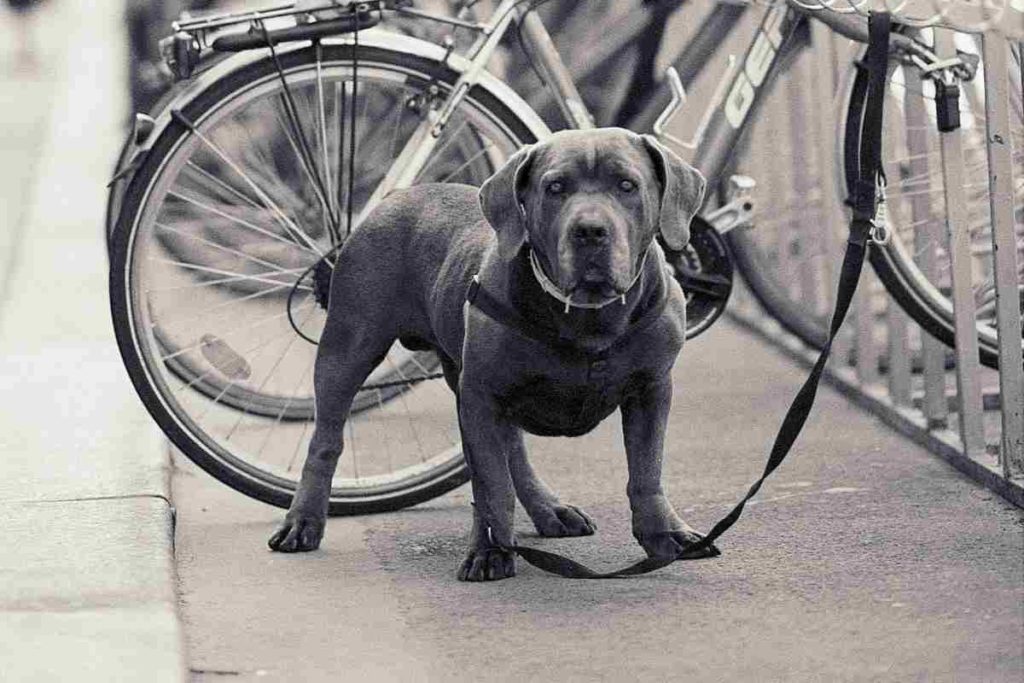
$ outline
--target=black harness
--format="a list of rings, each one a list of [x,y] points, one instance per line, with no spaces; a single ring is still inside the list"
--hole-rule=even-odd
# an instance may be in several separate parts
[[[656,303],[648,307],[639,318],[631,322],[628,328],[607,347],[597,351],[592,351],[581,348],[570,338],[561,335],[556,329],[540,324],[533,320],[522,316],[519,312],[497,300],[482,287],[477,276],[473,277],[466,296],[467,302],[493,320],[523,336],[552,348],[566,355],[575,356],[592,363],[606,358],[614,351],[624,346],[633,337],[644,330],[661,317],[668,302],[668,290],[664,285]]]
[[[607,346],[597,349],[583,349],[571,338],[499,301],[480,284],[478,277],[474,277],[467,292],[466,301],[489,318],[523,337],[537,342],[554,351],[560,356],[585,367],[585,380],[588,390],[577,414],[557,424],[541,419],[526,406],[526,401],[510,399],[503,407],[508,417],[531,433],[542,436],[578,436],[589,432],[614,409],[609,400],[610,357],[662,317],[668,302],[668,289],[662,273],[661,287],[656,300],[646,306],[638,317],[628,323],[628,327]],[[532,295],[546,296],[541,289],[530,287]],[[520,261],[528,259],[527,247],[520,254]],[[527,270],[521,262],[519,272]],[[620,305],[615,301],[608,306]],[[646,257],[640,264],[646,265]]]

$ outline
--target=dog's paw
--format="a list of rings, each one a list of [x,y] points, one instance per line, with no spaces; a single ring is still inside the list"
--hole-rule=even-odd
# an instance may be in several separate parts
[[[295,552],[305,552],[315,550],[319,547],[325,531],[325,519],[310,515],[294,515],[289,514],[270,538],[267,543],[271,550],[288,553]]]
[[[638,541],[649,557],[674,557],[678,559],[699,559],[720,556],[720,552],[713,544],[696,551],[695,546],[703,539],[702,535],[695,531],[687,529],[655,533],[637,536]]]
[[[539,535],[545,537],[569,537],[593,535],[598,527],[593,520],[581,509],[573,505],[558,503],[530,510],[530,516]]]
[[[516,572],[514,553],[498,548],[491,547],[489,548],[478,548],[470,551],[457,573],[457,578],[462,581],[476,582],[497,580],[514,577]]]

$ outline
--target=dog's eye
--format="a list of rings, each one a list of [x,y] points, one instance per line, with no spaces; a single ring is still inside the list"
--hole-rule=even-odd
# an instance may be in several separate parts
[[[636,190],[636,185],[632,180],[624,179],[619,182],[619,189],[626,193],[630,193]]]
[[[560,181],[555,180],[549,183],[546,188],[548,194],[555,195],[561,194],[564,190],[564,184]]]

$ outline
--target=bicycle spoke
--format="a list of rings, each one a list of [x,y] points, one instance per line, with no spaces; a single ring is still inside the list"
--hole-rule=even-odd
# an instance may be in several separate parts
[[[351,197],[352,183],[346,178],[347,174],[346,169],[351,166],[346,157],[346,139],[350,139],[349,127],[355,127],[355,122],[348,119],[350,92],[350,81],[344,80],[339,83],[340,89],[339,131],[338,154],[338,178],[339,212],[344,209],[346,220],[346,236],[350,234],[353,227],[348,217],[347,208],[352,201]],[[351,149],[348,149],[349,157],[352,153]]]
[[[456,129],[446,129],[445,135],[447,136],[447,140],[438,147],[435,147],[427,161],[417,175],[417,180],[422,177],[427,177],[427,172],[435,162],[442,157],[444,153],[453,143],[458,137],[459,133],[467,127],[468,123],[466,120],[462,120]]]
[[[240,226],[265,236],[273,240],[297,249],[322,255],[316,250],[308,249],[293,241],[284,238],[272,232],[243,219],[229,214],[212,206],[203,203],[195,199],[170,189],[167,194],[170,196],[224,218]]]
[[[446,176],[438,182],[446,183],[463,172],[467,168],[478,159],[490,151],[493,147],[493,143],[488,143],[488,145],[475,153],[454,171]]]
[[[335,198],[331,180],[331,174],[329,158],[327,126],[327,117],[324,93],[322,58],[322,44],[317,40],[315,44],[316,56],[316,93],[318,108],[318,128],[322,149],[323,174],[326,196],[330,206],[330,212],[332,216],[338,215],[338,207],[334,204]],[[339,243],[340,235],[336,234],[334,222],[327,225],[334,244]]]
[[[263,290],[261,290],[237,299],[232,299],[191,314],[185,317],[176,318],[172,321],[179,325],[184,322],[189,322],[209,316],[212,312],[223,311],[234,306],[261,298],[279,291],[290,289],[290,285],[280,285]]]
[[[285,471],[290,472],[292,471],[296,463],[299,454],[305,441],[306,434],[310,425],[310,421],[304,421],[301,433],[292,454]]]
[[[244,332],[250,332],[270,322],[287,317],[287,311],[284,311],[264,318],[240,328],[235,328],[229,334],[223,335],[226,339]],[[177,350],[167,355],[160,356],[160,360],[164,361],[171,360],[188,352],[197,350],[203,346],[204,342],[201,341],[191,345]]]
[[[291,129],[301,147],[300,162],[311,176],[314,183],[314,188],[330,218],[331,222],[337,225],[337,219],[331,212],[325,196],[325,189],[322,181],[316,171],[314,158],[304,132],[301,127],[297,109],[291,87],[286,77],[273,42],[270,38],[266,26],[260,19],[253,24],[258,30],[262,30],[265,39],[282,88],[280,96],[285,105],[286,114],[290,125],[285,130]]]
[[[310,358],[298,381],[293,387],[273,422],[265,428],[266,435],[262,443],[256,452],[257,457],[261,457],[273,433],[280,425],[284,415],[291,406],[300,388],[312,372],[315,365],[315,354],[310,354]]]
[[[183,231],[161,223],[157,220],[154,225],[159,229],[208,245],[217,250],[236,256],[240,257],[248,261],[269,267],[284,270],[284,265],[256,257],[236,249],[228,247],[193,233]]]
[[[395,158],[398,150],[398,135],[401,128],[402,119],[405,109],[404,107],[396,107],[394,110],[394,126],[392,127],[391,140],[389,148],[389,158]]]
[[[259,198],[261,203],[276,216],[284,229],[289,233],[297,236],[306,243],[309,248],[322,257],[323,252],[317,245],[314,240],[285,215],[282,209],[253,181],[251,177],[247,174],[215,144],[193,125],[189,122],[185,121],[190,130],[227,165],[246,182]],[[178,120],[184,120],[179,112]]]
[[[388,463],[388,471],[394,471],[392,452],[391,449],[391,443],[390,430],[384,428],[384,439],[385,451]],[[378,408],[383,414],[384,408],[384,402],[382,396],[381,389],[376,389],[376,396]]]
[[[256,392],[261,393],[274,373],[300,338],[296,334],[289,342],[285,349],[278,358],[274,364],[266,374],[265,378],[257,388]],[[252,413],[248,407],[241,412],[238,419],[224,438],[229,441],[244,419]],[[299,328],[303,327],[309,320],[316,311],[315,307],[306,318],[300,323]]]
[[[353,472],[353,478],[357,481],[360,479],[357,454],[358,450],[356,443],[354,428],[354,423],[352,420],[348,420],[346,425],[349,431],[349,437],[348,439],[349,449],[348,449],[352,456]]]
[[[242,275],[209,280],[182,285],[178,285],[144,289],[145,294],[162,293],[192,289],[207,288],[220,285],[259,281],[264,282],[278,282],[267,278],[267,276],[278,275],[298,275],[307,271],[307,266],[293,269],[278,269],[250,275]]]
[[[206,171],[196,163],[190,160],[186,165],[186,169],[199,173],[205,181],[212,183],[232,195],[240,199],[253,208],[263,208],[259,203],[252,199],[236,188],[233,187],[223,180]]]
[[[409,361],[413,363],[420,370],[421,374],[425,376],[430,374],[430,372],[419,360],[416,353],[412,353],[409,357]]]
[[[415,421],[410,418],[410,428],[419,449],[421,463],[426,461],[425,451],[418,431],[415,425]],[[394,363],[389,354],[386,359],[389,364],[395,372],[402,380],[407,380],[400,366]],[[402,403],[407,415],[411,414],[406,397],[407,392],[403,391],[398,394],[398,398]]]
[[[256,358],[268,346],[277,342],[291,335],[295,335],[293,331],[290,329],[283,332],[246,349],[238,353],[240,356],[253,358],[252,354],[256,354]],[[174,390],[174,393],[179,393],[185,389],[191,389],[201,382],[213,376],[218,371],[214,367],[194,377]],[[223,397],[226,392],[221,392],[218,396],[218,400]],[[236,380],[231,380],[230,384],[234,384]]]
[[[279,112],[275,109],[275,116],[282,131],[300,166],[310,182],[316,196],[320,203],[323,218],[330,234],[334,216],[327,199],[322,193],[322,184],[319,180],[317,170],[311,167],[294,136],[292,130],[293,126],[282,120]]]
[[[217,275],[245,277],[251,281],[260,282],[265,284],[278,285],[273,289],[277,290],[291,285],[283,284],[279,281],[260,277],[238,272],[214,268],[156,257],[150,257],[148,260],[175,266],[185,269],[209,273]],[[299,285],[297,288],[311,291],[312,288],[306,285]],[[272,290],[263,290],[267,293]]]

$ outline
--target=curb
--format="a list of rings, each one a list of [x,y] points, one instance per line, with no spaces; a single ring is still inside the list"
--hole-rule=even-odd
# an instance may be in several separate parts
[[[5,475],[0,482],[0,518],[4,519],[5,541],[0,563],[0,677],[9,680],[183,681],[187,675],[183,631],[178,609],[174,555],[174,511],[170,501],[170,450],[133,391],[114,344],[107,301],[107,260],[103,241],[104,183],[123,134],[124,39],[118,2],[86,7],[84,3],[47,3],[42,23],[67,46],[53,75],[55,96],[38,156],[34,185],[26,204],[26,217],[0,310],[0,380],[7,389],[0,417],[0,439]]]

